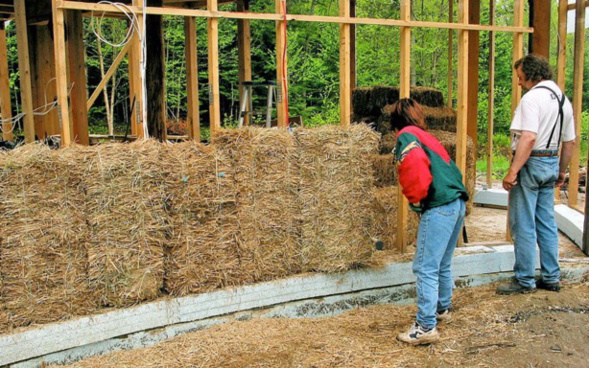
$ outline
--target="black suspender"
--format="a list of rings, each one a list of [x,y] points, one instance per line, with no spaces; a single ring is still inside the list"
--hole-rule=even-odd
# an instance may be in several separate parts
[[[557,117],[557,120],[554,125],[552,130],[547,144],[546,149],[549,149],[552,138],[560,116],[560,124],[559,135],[557,143],[557,151],[560,144],[563,126],[563,122],[564,116],[563,111],[563,107],[565,100],[565,96],[563,92],[561,100],[558,98],[558,94],[550,88],[545,86],[537,86],[534,88],[541,88],[549,90],[556,98],[559,103],[559,113]]]

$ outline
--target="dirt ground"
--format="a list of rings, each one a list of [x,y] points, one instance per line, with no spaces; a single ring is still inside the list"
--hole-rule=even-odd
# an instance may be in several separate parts
[[[456,290],[454,297],[454,314],[451,322],[439,325],[441,341],[427,346],[411,347],[398,342],[395,337],[412,323],[416,310],[415,306],[398,306],[383,304],[358,309],[333,317],[310,319],[256,319],[232,322],[187,334],[148,348],[131,351],[123,351],[91,358],[75,363],[71,367],[303,367],[311,368],[330,367],[506,367],[519,368],[562,367],[589,367],[589,279],[568,280],[559,293],[540,290],[532,295],[500,296],[495,293],[496,285]],[[505,240],[505,210],[476,207],[473,215],[468,218],[466,224],[470,242],[492,242]],[[580,250],[561,233],[561,258],[582,257]]]

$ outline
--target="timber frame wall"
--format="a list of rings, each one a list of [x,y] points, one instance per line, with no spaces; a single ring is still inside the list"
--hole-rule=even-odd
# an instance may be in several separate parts
[[[457,23],[450,14],[448,23],[411,20],[411,0],[401,0],[400,19],[355,18],[355,0],[339,0],[339,16],[325,16],[288,14],[286,0],[275,0],[275,13],[253,13],[248,11],[246,0],[237,0],[237,12],[218,11],[219,0],[159,0],[160,6],[146,6],[149,0],[131,0],[128,8],[137,16],[138,24],[134,38],[122,51],[111,68],[115,68],[128,52],[129,59],[130,91],[135,102],[132,114],[132,134],[146,138],[147,107],[141,77],[142,50],[143,18],[150,15],[168,15],[184,17],[185,21],[189,137],[193,139],[200,137],[196,48],[195,18],[206,18],[208,27],[209,103],[211,135],[221,129],[219,87],[218,22],[221,18],[238,19],[239,75],[240,82],[251,79],[250,45],[250,20],[274,21],[276,25],[276,66],[279,95],[277,103],[278,127],[288,127],[288,64],[285,51],[287,23],[295,21],[336,23],[340,25],[340,91],[341,125],[351,124],[352,108],[351,100],[356,81],[355,25],[364,24],[399,27],[401,40],[400,97],[409,97],[410,90],[411,29],[418,27],[449,29],[449,50],[455,30],[458,46],[457,115],[456,162],[461,171],[465,172],[467,135],[477,142],[477,111],[479,32],[511,32],[514,38],[513,61],[524,56],[524,35],[529,34],[531,51],[549,56],[550,0],[529,0],[531,28],[524,26],[525,0],[514,0],[513,26],[495,26],[493,20],[487,25],[480,24],[480,0],[457,0]],[[34,142],[35,136],[34,103],[40,101],[34,93],[31,81],[31,55],[29,45],[27,10],[32,7],[50,7],[53,39],[52,46],[54,57],[45,60],[45,67],[35,67],[36,79],[46,80],[51,76],[56,77],[57,118],[42,124],[58,126],[62,147],[75,143],[88,144],[88,110],[108,80],[110,70],[89,100],[87,94],[83,42],[82,13],[106,14],[114,17],[122,11],[113,5],[94,2],[54,0],[32,1],[18,0],[0,0],[0,13],[16,21],[23,119],[26,142]],[[574,88],[573,101],[575,116],[580,116],[582,95],[585,9],[588,4],[586,0],[576,0],[576,4],[568,5],[567,0],[559,0],[559,39],[566,40],[566,22],[567,10],[576,9]],[[0,96],[9,96],[4,24],[0,21]],[[407,201],[399,195],[397,248],[406,251]],[[577,205],[579,147],[577,143],[571,166],[569,205],[580,210]],[[564,91],[565,42],[561,42],[558,51],[558,83]],[[522,96],[514,72],[512,82],[512,113]],[[3,119],[10,119],[10,99],[0,98],[0,109]],[[492,94],[490,93],[490,131],[492,136]],[[11,131],[11,124],[3,122],[3,132]],[[448,70],[449,88],[452,87],[452,70]],[[3,139],[13,139],[12,133],[5,133]],[[492,156],[493,146],[488,145],[488,157]],[[69,80],[76,80],[74,87],[69,88]],[[576,129],[580,131],[580,119],[576,119]],[[35,63],[40,64],[40,55],[35,55]],[[589,248],[585,244],[584,251],[589,254]],[[492,10],[495,0],[490,0]],[[54,72],[45,69],[54,67]],[[489,74],[493,80],[493,70]]]

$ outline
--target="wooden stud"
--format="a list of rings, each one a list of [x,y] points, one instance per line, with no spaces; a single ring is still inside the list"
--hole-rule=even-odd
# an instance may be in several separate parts
[[[82,145],[89,145],[88,111],[86,107],[87,93],[86,70],[84,40],[83,36],[84,32],[82,13],[79,11],[69,11],[67,15],[68,25],[68,40],[69,72],[71,89],[70,98],[74,141]]]
[[[354,90],[357,86],[357,81],[356,58],[356,24],[350,24],[350,80],[350,101],[352,101],[353,93]],[[350,17],[356,17],[356,0],[350,0]],[[353,117],[353,105],[351,102],[350,107],[351,114]]]
[[[18,49],[17,47],[18,56],[22,112],[25,114],[23,118],[24,123],[25,143],[31,143],[35,141],[35,133],[33,99],[32,90],[30,61],[27,25],[25,0],[14,0],[17,39]]]
[[[487,186],[490,190],[492,187],[492,169],[493,147],[494,123],[494,91],[495,85],[494,81],[495,75],[495,32],[489,32],[488,71],[489,80],[488,91],[488,115],[487,122],[488,126],[487,135],[487,148],[486,152],[487,156],[487,171],[486,176]],[[494,26],[495,23],[495,0],[489,0],[489,23]]]
[[[37,137],[43,138],[52,135],[61,134],[61,130],[58,118],[58,112],[56,108],[52,108],[47,105],[55,101],[56,93],[55,65],[54,56],[55,55],[53,41],[51,36],[52,30],[45,26],[28,27],[30,32],[29,38],[36,46],[29,49],[32,72],[32,76],[31,80],[33,92],[33,97],[36,114],[34,117],[35,125],[35,133]]]
[[[141,58],[142,48],[141,39],[144,27],[143,20],[143,14],[144,0],[133,0],[132,3],[136,9],[135,13],[137,20],[137,24],[128,26],[135,27],[134,35],[130,41],[131,45],[128,56],[129,72],[130,106],[132,107],[131,114],[131,133],[140,138],[144,138],[144,113],[145,103],[142,89],[141,76]]]
[[[511,115],[512,117],[521,99],[521,88],[518,83],[518,79],[516,71],[512,67],[512,96]],[[517,31],[513,36],[512,64],[523,57],[523,33]],[[513,19],[514,25],[515,27],[523,25],[524,17],[524,0],[514,0],[514,17]],[[509,225],[509,207],[506,225],[506,241],[512,241]],[[510,157],[511,159],[511,152]]]
[[[239,106],[242,106],[244,97],[245,89],[243,85],[243,82],[252,80],[251,51],[251,21],[248,19],[237,19],[238,33],[238,55],[239,69],[238,73],[239,87]],[[249,0],[237,0],[237,10],[240,12],[247,12],[248,8]],[[244,125],[250,125],[250,115],[246,114],[244,117]]]
[[[219,59],[218,50],[219,46],[218,31],[218,18],[210,18],[207,20],[208,38],[208,63],[209,85],[209,100],[210,128],[211,136],[215,134],[221,129],[220,106],[219,77]],[[207,10],[214,12],[218,10],[218,5],[217,0],[207,0]]]
[[[558,49],[557,56],[557,76],[556,82],[561,90],[561,91],[565,92],[565,79],[566,57],[567,31],[567,10],[568,0],[559,0],[558,17],[558,41],[557,45]],[[560,202],[560,188],[555,188],[555,201]]]
[[[340,105],[340,115],[341,125],[346,126],[350,125],[351,121],[351,83],[350,66],[351,62],[350,55],[351,42],[350,37],[350,24],[340,24]],[[340,8],[339,13],[342,17],[350,17],[350,0],[340,0],[339,5]]]
[[[576,143],[571,160],[569,170],[568,202],[569,206],[578,206],[578,189],[580,154],[580,143],[581,123],[583,95],[583,83],[584,79],[583,72],[584,68],[585,36],[585,2],[582,0],[577,0],[576,5],[574,53],[573,88],[573,112],[575,120]]]
[[[280,15],[281,19],[276,22],[276,55],[277,77],[277,89],[278,93],[277,104],[277,113],[278,127],[288,127],[289,118],[287,112],[288,108],[288,80],[287,63],[286,40],[286,20],[282,18],[284,13],[286,13],[286,0],[275,0],[275,11],[277,15]]]
[[[12,111],[10,95],[9,76],[7,52],[7,47],[5,25],[4,21],[0,21],[0,108],[1,118],[6,121],[2,123],[2,139],[9,141],[13,140],[14,136],[12,131],[13,125],[10,119],[12,119]]]
[[[454,30],[449,28],[448,33],[448,73],[447,77],[448,83],[447,91],[448,89],[447,102],[447,106],[452,109],[453,105],[453,38]],[[454,0],[449,0],[449,23],[453,23],[453,17],[454,19],[453,10],[453,4]]]
[[[475,161],[476,163],[478,148],[478,101],[479,79],[479,67],[480,39],[478,31],[468,31],[468,73],[467,87],[468,91],[466,96],[467,102],[466,134],[472,139],[474,150]],[[468,0],[468,24],[480,24],[480,0]],[[464,70],[460,69],[460,73],[464,73]]]
[[[406,98],[410,97],[411,61],[411,28],[407,27],[402,27],[400,31],[400,98]],[[397,201],[398,205],[397,212],[396,248],[403,253],[407,252],[407,233],[408,201],[402,193],[402,188],[398,184]],[[411,17],[411,0],[401,0],[400,16],[401,20],[408,21]]]
[[[200,142],[200,122],[198,74],[197,53],[197,37],[196,18],[192,17],[184,17],[185,48],[186,68],[187,83],[188,133],[189,137],[195,141]]]
[[[455,161],[463,176],[463,180],[465,179],[466,163],[466,148],[469,101],[468,97],[469,89],[469,79],[470,75],[469,70],[469,32],[466,30],[459,30],[457,35],[458,49],[458,69],[459,71],[457,81],[457,122],[456,145],[456,157]],[[458,22],[463,23],[468,23],[469,13],[469,0],[459,0],[458,17]]]

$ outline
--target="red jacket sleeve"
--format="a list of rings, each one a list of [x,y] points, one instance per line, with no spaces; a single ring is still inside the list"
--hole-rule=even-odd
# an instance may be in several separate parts
[[[417,146],[411,149],[404,155],[398,167],[399,182],[402,187],[402,191],[409,202],[416,205],[426,198],[428,193],[429,188],[432,181],[432,177],[430,169],[430,161],[422,147]]]

